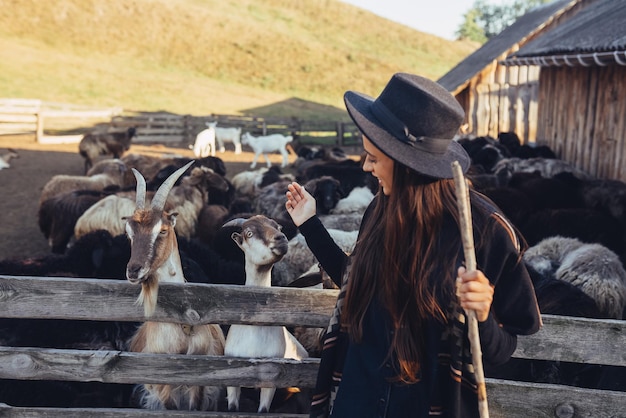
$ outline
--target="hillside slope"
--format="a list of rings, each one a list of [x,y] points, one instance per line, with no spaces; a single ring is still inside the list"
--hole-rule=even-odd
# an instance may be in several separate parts
[[[377,94],[393,72],[408,71],[437,79],[475,49],[476,44],[448,41],[395,23],[336,0],[54,0],[0,0],[0,96],[40,98],[44,100],[149,111],[158,110],[192,114],[233,113],[315,117],[312,113],[343,111],[342,94],[347,88]],[[327,105],[320,108],[309,104]]]

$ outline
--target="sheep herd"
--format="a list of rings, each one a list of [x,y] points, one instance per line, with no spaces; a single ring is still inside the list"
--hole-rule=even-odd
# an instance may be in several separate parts
[[[49,240],[50,254],[37,258],[0,260],[0,274],[11,275],[84,277],[126,280],[133,242],[127,238],[129,221],[140,205],[150,205],[156,194],[162,213],[176,214],[172,224],[183,277],[187,282],[245,285],[248,272],[243,240],[237,243],[242,222],[260,215],[271,220],[285,237],[283,256],[274,261],[269,279],[272,286],[330,286],[306,242],[288,216],[284,207],[286,185],[296,179],[316,198],[318,214],[331,235],[347,253],[353,249],[363,213],[379,188],[374,178],[361,170],[361,162],[345,154],[341,148],[299,145],[295,162],[227,174],[225,162],[215,155],[215,135],[209,152],[193,159],[180,156],[152,156],[123,152],[110,158],[89,157],[84,176],[57,175],[50,179],[41,192],[38,220],[43,239]],[[618,181],[597,179],[557,158],[549,148],[521,145],[515,134],[503,133],[497,137],[458,138],[473,160],[467,176],[475,189],[495,202],[523,235],[529,247],[523,258],[531,274],[542,313],[599,318],[626,319],[626,184]],[[59,321],[0,319],[0,345],[127,350],[139,324],[96,323],[90,328],[80,321]],[[112,407],[167,407],[158,402],[141,402],[138,388],[131,385],[114,385],[93,395],[92,389],[77,384],[67,389],[67,403],[59,406],[72,406],[89,391],[95,402]],[[299,355],[319,356],[319,330],[290,329],[305,351]],[[508,366],[533,371],[528,379],[542,379],[549,383],[581,383],[566,381],[565,373],[555,372],[546,377],[545,368],[555,365],[526,367],[512,363]],[[25,404],[8,381],[0,381],[0,403]],[[224,395],[218,406],[211,404],[210,409],[239,409],[239,392],[229,392],[228,405]],[[500,369],[487,370],[487,377],[498,377],[511,372]],[[603,380],[599,378],[582,384],[601,389]],[[141,173],[145,189],[139,190],[137,173]],[[618,379],[619,390],[626,390],[624,377]],[[168,182],[166,197],[158,192]],[[249,341],[240,329],[238,340]],[[257,140],[247,135],[243,145]],[[59,390],[52,381],[49,393]],[[62,333],[67,334],[67,341],[59,341]],[[270,409],[266,396],[263,411]],[[208,409],[199,404],[191,409]],[[223,147],[224,137],[217,145]]]

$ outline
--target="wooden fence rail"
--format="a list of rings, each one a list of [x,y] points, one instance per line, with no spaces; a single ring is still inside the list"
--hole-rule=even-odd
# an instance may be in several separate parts
[[[285,359],[245,359],[222,356],[195,356],[27,347],[0,347],[0,379],[35,380],[50,380],[128,384],[141,383],[172,383],[225,386],[230,385],[260,387],[267,386],[311,388],[314,384],[319,360],[314,357],[300,361]],[[326,327],[338,291],[285,288],[255,288],[227,285],[188,284],[164,284],[160,286],[157,310],[151,320],[194,324],[211,323],[230,324],[234,323],[268,325],[301,325],[309,327]],[[142,308],[134,304],[140,288],[120,280],[0,276],[0,318],[32,318],[85,319],[101,321],[144,321]],[[567,386],[487,378],[487,390],[491,417],[626,417],[626,392],[588,389]],[[545,315],[543,329],[533,336],[520,337],[514,357],[518,358],[619,366],[626,372],[626,321],[586,319]],[[135,409],[20,407],[0,403],[0,417],[104,416],[109,417],[252,417],[258,414],[216,412],[150,411]],[[262,415],[273,418],[303,418],[302,414],[271,414]]]
[[[134,115],[120,115],[112,118],[111,125],[116,128],[136,127],[137,133],[133,141],[137,143],[162,143],[186,146],[193,144],[198,133],[207,127],[206,122],[217,122],[217,126],[226,127],[239,127],[244,132],[248,132],[255,136],[276,133],[288,135],[295,135],[301,144],[320,144],[344,146],[360,145],[360,137],[355,124],[351,122],[333,121],[308,121],[291,118],[287,119],[215,114],[204,116],[183,115],[164,113],[142,113]]]
[[[84,133],[95,126],[103,124],[109,124],[113,117],[122,113],[122,109],[118,107],[114,108],[98,108],[62,103],[44,101],[37,99],[16,99],[0,98],[0,134],[34,134],[38,142],[78,142]]]

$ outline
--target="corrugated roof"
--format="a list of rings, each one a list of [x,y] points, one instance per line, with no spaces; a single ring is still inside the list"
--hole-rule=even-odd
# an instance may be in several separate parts
[[[581,0],[558,0],[535,8],[528,12],[499,34],[488,41],[480,48],[463,60],[437,81],[451,92],[456,93],[459,88],[464,86],[468,81],[488,65],[507,51],[515,44],[521,41],[542,28],[556,16],[576,5]],[[621,3],[626,3],[624,0],[612,0]]]
[[[518,58],[600,52],[622,51],[626,49],[626,0],[597,0],[584,7],[568,20],[544,33],[522,47],[510,56]]]

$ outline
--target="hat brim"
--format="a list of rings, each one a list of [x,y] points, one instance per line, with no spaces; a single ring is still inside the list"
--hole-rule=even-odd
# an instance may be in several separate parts
[[[419,173],[436,178],[453,178],[452,162],[458,161],[464,173],[470,166],[471,161],[467,153],[457,141],[451,139],[449,146],[443,154],[430,153],[424,150],[418,149],[400,140],[388,132],[379,122],[371,110],[371,106],[374,101],[372,97],[353,91],[347,91],[344,96],[344,101],[349,115],[363,134],[384,153],[395,161]]]

